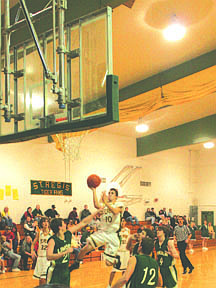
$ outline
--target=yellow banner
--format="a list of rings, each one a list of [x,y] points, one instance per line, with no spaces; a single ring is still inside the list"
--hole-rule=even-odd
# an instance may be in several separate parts
[[[6,196],[11,196],[11,185],[6,185],[5,188]]]
[[[0,189],[0,200],[4,200],[4,189]]]
[[[12,189],[13,199],[14,200],[19,200],[19,196],[18,189]]]

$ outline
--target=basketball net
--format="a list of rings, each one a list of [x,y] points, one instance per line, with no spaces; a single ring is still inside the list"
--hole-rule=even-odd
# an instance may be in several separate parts
[[[59,144],[59,150],[63,152],[63,154],[64,160],[73,161],[80,160],[80,149],[81,143],[84,137],[88,134],[88,130],[86,131],[82,131],[82,133],[68,133],[56,134]]]

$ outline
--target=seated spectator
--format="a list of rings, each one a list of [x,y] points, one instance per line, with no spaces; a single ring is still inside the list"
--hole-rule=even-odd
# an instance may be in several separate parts
[[[172,209],[170,207],[169,209],[168,215],[171,219],[173,216]]]
[[[211,239],[215,239],[215,234],[214,227],[213,227],[211,222],[209,222],[208,225],[208,229],[209,235]]]
[[[6,225],[5,221],[2,216],[0,212],[0,230],[5,230]]]
[[[91,213],[88,208],[88,205],[84,205],[84,208],[81,212],[81,217],[80,215],[81,220],[82,220],[88,216],[92,214]]]
[[[20,235],[18,231],[17,232],[17,227],[15,223],[13,223],[13,228],[12,226],[11,231],[14,235],[14,239],[12,240],[12,244],[13,250],[16,254],[17,252],[17,248],[20,243]]]
[[[123,214],[123,218],[128,222],[131,222],[133,226],[134,224],[139,225],[139,222],[136,216],[132,216],[128,211],[128,207],[125,207],[125,210]]]
[[[196,242],[196,237],[195,232],[197,229],[196,224],[195,226],[195,222],[191,221],[190,225],[188,227],[191,233],[191,238],[189,240],[189,253],[192,254],[194,252],[193,247],[195,240]]]
[[[5,220],[6,226],[8,226],[12,227],[12,218],[10,216],[9,208],[7,207],[5,207],[1,214],[2,214],[3,219]]]
[[[147,211],[145,213],[145,219],[146,221],[150,220],[152,225],[154,224],[155,220],[155,218],[150,210],[150,208],[147,208]]]
[[[5,268],[3,255],[1,245],[0,248],[0,268],[1,266],[0,274],[4,274],[5,272]]]
[[[85,227],[84,228],[84,232],[83,230],[82,236],[80,241],[83,248],[86,244],[87,242],[87,238],[95,231],[88,225]]]
[[[37,204],[35,209],[33,210],[32,214],[35,220],[37,220],[39,222],[41,218],[43,215],[42,211],[40,210],[40,206],[41,205]]]
[[[25,271],[29,270],[27,266],[28,260],[28,258],[33,258],[33,254],[31,254],[31,251],[32,239],[30,235],[26,234],[26,235],[23,241],[22,240],[22,244],[20,248],[20,252],[21,258],[23,261],[23,267]]]
[[[6,241],[9,242],[11,241],[9,240],[13,241],[15,237],[14,233],[11,231],[12,228],[8,226],[5,227],[5,232],[2,234],[6,237]]]
[[[33,241],[36,235],[36,231],[35,226],[33,222],[30,217],[31,216],[27,216],[27,218],[25,222],[24,223],[24,231],[25,235],[30,235],[30,236],[32,239]]]
[[[208,229],[207,220],[204,220],[204,222],[200,229],[201,231],[202,245],[202,249],[203,251],[207,251],[208,250],[207,245],[207,241],[209,238],[209,234]]]
[[[73,209],[69,214],[68,219],[71,220],[75,221],[76,220],[78,224],[80,222],[79,219],[77,211],[77,208],[75,207],[73,207]]]
[[[56,210],[55,211],[56,207],[55,205],[52,205],[51,208],[47,209],[44,214],[45,214],[45,216],[49,218],[50,219],[56,218],[61,216],[60,215]]]
[[[24,224],[25,220],[26,221],[28,215],[32,220],[34,218],[32,212],[32,208],[30,207],[28,207],[27,210],[26,210],[21,218],[21,220],[20,224]]]
[[[6,238],[3,234],[0,239],[0,241],[2,248],[3,255],[9,258],[10,259],[14,260],[12,267],[12,272],[17,272],[21,270],[19,268],[18,270],[19,261],[20,263],[21,256],[13,252],[12,247],[12,240],[9,242],[6,241]]]

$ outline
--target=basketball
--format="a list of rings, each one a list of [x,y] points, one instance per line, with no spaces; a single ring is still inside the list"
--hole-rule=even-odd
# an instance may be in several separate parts
[[[87,180],[87,184],[89,188],[94,188],[98,187],[101,183],[101,179],[98,175],[94,174],[90,174],[92,175],[88,176]]]
[[[154,202],[158,202],[158,198],[156,198],[155,197]]]

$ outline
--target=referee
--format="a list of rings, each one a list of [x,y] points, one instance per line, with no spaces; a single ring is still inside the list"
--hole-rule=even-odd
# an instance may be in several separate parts
[[[184,221],[183,217],[181,215],[178,220],[178,225],[175,227],[174,232],[175,237],[177,242],[177,246],[180,253],[180,257],[182,264],[184,271],[183,269],[183,274],[186,274],[187,272],[187,267],[189,268],[189,272],[187,273],[192,273],[192,272],[194,268],[190,261],[186,255],[185,252],[187,245],[187,244],[191,237],[191,234],[187,226],[183,225]]]

